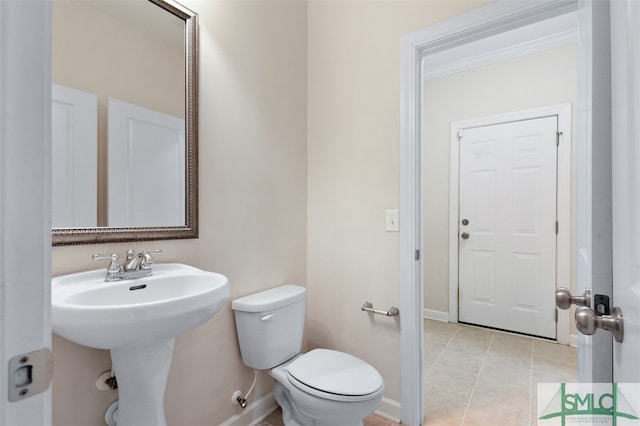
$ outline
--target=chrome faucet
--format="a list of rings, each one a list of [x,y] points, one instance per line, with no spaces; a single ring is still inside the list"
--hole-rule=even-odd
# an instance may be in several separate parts
[[[120,256],[114,253],[109,256],[99,254],[95,254],[91,257],[95,260],[111,259],[106,272],[105,281],[109,282],[114,281],[139,278],[152,275],[151,264],[155,263],[152,254],[159,254],[163,251],[159,249],[151,252],[147,251],[143,251],[137,254],[130,248],[127,252],[127,258],[121,265],[119,261]]]

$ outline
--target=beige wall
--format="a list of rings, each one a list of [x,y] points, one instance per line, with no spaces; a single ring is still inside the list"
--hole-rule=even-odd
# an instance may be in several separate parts
[[[347,351],[367,360],[384,375],[387,398],[400,401],[399,323],[394,319],[362,313],[359,307],[368,300],[381,310],[399,304],[398,233],[384,233],[384,210],[398,207],[398,175],[401,36],[407,33],[481,5],[481,1],[229,1],[183,0],[184,4],[200,14],[201,57],[200,78],[200,201],[201,235],[199,240],[53,248],[53,275],[97,267],[89,258],[95,252],[122,252],[130,246],[135,249],[160,247],[165,251],[159,261],[179,261],[229,276],[233,298],[286,282],[304,284],[308,287],[307,347],[322,346]],[[168,424],[194,425],[218,424],[239,411],[228,402],[234,390],[248,388],[253,374],[241,365],[232,313],[227,304],[210,322],[177,340],[166,398]],[[107,405],[116,398],[115,392],[101,393],[93,388],[96,377],[111,366],[108,352],[85,348],[56,337],[54,341],[54,424],[99,425]],[[271,386],[266,380],[257,395]]]
[[[87,1],[83,0],[54,0],[52,4],[52,82],[97,94],[100,106],[106,105],[107,97],[112,97],[174,116],[184,117],[184,31],[180,25],[181,19],[150,3],[140,2]]]
[[[107,266],[91,261],[92,253],[123,253],[129,246],[137,250],[161,248],[165,251],[156,260],[181,262],[225,274],[231,282],[231,299],[284,283],[306,284],[306,138],[307,5],[303,2],[222,2],[183,0],[183,4],[200,14],[200,239],[194,240],[53,248],[52,273],[56,275]],[[170,425],[217,425],[239,411],[229,400],[236,389],[248,390],[253,373],[241,363],[231,308],[227,304],[212,320],[195,330],[177,339],[166,395],[166,415]],[[53,418],[56,425],[101,425],[106,407],[117,397],[116,392],[98,392],[94,385],[96,377],[111,366],[108,352],[83,347],[54,336]],[[267,390],[268,380],[257,391],[258,396]]]
[[[481,2],[441,1],[313,1],[309,3],[308,218],[308,306],[307,337],[310,345],[335,348],[352,353],[368,361],[382,373],[386,383],[385,397],[400,401],[400,341],[398,320],[360,312],[360,306],[368,300],[381,310],[399,304],[398,234],[384,232],[384,210],[398,207],[399,169],[400,42],[403,35],[477,6]]]
[[[424,308],[448,313],[448,296],[449,204],[450,126],[452,122],[520,110],[564,103],[572,103],[572,112],[575,117],[576,81],[576,45],[569,45],[428,81],[425,85],[425,135],[423,181],[423,238],[425,251],[424,270]]]

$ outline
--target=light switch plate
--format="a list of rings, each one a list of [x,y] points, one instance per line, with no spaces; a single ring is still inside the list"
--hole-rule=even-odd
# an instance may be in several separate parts
[[[397,209],[385,210],[385,231],[390,232],[399,232],[399,226],[398,222],[399,214]]]

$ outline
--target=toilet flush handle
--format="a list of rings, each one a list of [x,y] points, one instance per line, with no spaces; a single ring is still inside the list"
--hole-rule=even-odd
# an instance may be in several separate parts
[[[272,314],[268,314],[261,317],[261,321],[268,321],[276,314],[270,313]]]

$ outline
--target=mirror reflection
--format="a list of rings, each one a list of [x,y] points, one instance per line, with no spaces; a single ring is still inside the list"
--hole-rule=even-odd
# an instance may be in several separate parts
[[[109,0],[53,0],[52,82],[53,176],[52,182],[53,228],[86,228],[105,227],[114,228],[174,227],[187,225],[187,163],[186,82],[185,19],[148,0],[113,1]]]

